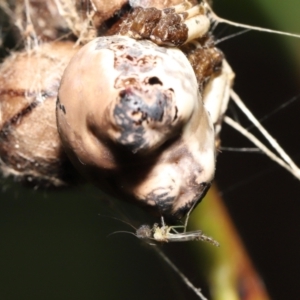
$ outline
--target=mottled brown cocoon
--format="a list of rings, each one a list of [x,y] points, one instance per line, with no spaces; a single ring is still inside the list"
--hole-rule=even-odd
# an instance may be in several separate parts
[[[73,48],[73,43],[48,43],[28,52],[14,53],[4,61],[0,69],[0,167],[4,175],[12,175],[21,181],[40,186],[63,186],[69,181],[66,176],[67,171],[64,167],[66,160],[57,131],[55,116],[55,106],[60,79],[67,64],[77,49]]]
[[[113,36],[98,38],[87,44],[74,56],[64,73],[59,92],[59,99],[57,106],[58,129],[65,149],[73,163],[79,171],[103,190],[123,200],[128,200],[152,210],[158,214],[170,218],[181,218],[203,196],[213,177],[215,157],[213,125],[204,107],[193,70],[183,53],[177,49],[160,47],[149,41],[136,41],[127,37]]]

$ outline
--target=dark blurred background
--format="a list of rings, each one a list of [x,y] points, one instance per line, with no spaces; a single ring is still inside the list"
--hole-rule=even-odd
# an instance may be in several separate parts
[[[97,189],[87,186],[70,191],[48,192],[27,190],[9,181],[2,181],[0,203],[0,299],[165,299],[196,299],[166,264],[159,259],[152,250],[140,244],[139,240],[125,234],[108,235],[117,230],[135,231],[118,221],[104,216],[114,216],[124,220],[126,216],[135,227],[143,223],[149,217],[144,213],[125,204],[117,208],[102,198]],[[254,264],[273,299],[297,299],[300,274],[300,220],[300,182],[263,155],[250,153],[236,153],[224,151],[218,157],[216,182],[238,230]],[[300,93],[299,82],[300,40],[252,31],[219,44],[236,74],[234,89],[259,119],[281,104]],[[300,8],[296,0],[278,1],[266,0],[254,1],[214,0],[214,8],[219,15],[229,19],[255,25],[300,33],[299,17]],[[300,166],[299,145],[298,139],[300,102],[296,102],[264,122],[267,128]],[[176,245],[167,244],[164,248],[180,267],[197,286],[205,287],[205,278],[199,279],[197,267],[193,263],[192,244]],[[222,135],[223,147],[246,147],[252,144],[224,124]],[[216,39],[240,31],[227,25],[220,25],[216,30]],[[247,122],[233,105],[228,112],[247,126]]]
[[[250,153],[236,153],[223,151],[218,158],[216,182],[237,228],[256,267],[263,279],[272,299],[299,299],[298,288],[300,273],[300,217],[300,182],[287,172],[263,155]],[[253,31],[221,43],[219,47],[223,50],[236,75],[234,89],[259,120],[277,107],[300,93],[299,67],[300,55],[300,39],[281,37],[271,34]],[[215,11],[224,18],[254,25],[297,33],[300,33],[300,22],[298,16],[300,12],[300,6],[298,1],[227,1],[215,0],[214,5]],[[262,123],[292,157],[300,166],[299,143],[298,132],[300,128],[299,116],[300,108],[300,100],[293,103]],[[223,146],[239,147],[252,146],[245,139],[225,125],[222,130],[222,140]],[[228,28],[220,34],[225,36],[231,32],[232,28]],[[236,110],[232,105],[229,113],[234,117]]]

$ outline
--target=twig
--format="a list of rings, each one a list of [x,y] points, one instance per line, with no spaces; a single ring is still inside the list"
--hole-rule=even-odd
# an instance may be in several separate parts
[[[237,94],[232,90],[231,89],[230,95],[232,99],[238,106],[253,124],[264,136],[271,145],[278,153],[290,168],[291,172],[296,178],[300,179],[300,171],[298,167],[297,166],[283,149],[278,143],[267,131],[254,116],[251,112],[245,105]]]
[[[252,134],[249,132],[239,124],[229,117],[225,115],[224,120],[224,122],[234,128],[248,139],[266,154],[268,157],[276,162],[291,173],[297,178],[299,179],[299,175],[297,171],[296,172],[287,164],[269,149]]]

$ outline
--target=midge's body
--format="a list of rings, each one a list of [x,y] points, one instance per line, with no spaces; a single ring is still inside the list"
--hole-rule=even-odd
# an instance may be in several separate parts
[[[190,231],[186,231],[186,226],[187,224],[179,226],[170,226],[166,225],[163,217],[161,217],[161,226],[156,222],[152,227],[146,224],[141,225],[139,228],[136,228],[129,223],[119,220],[127,224],[135,229],[135,233],[127,231],[120,231],[114,232],[110,235],[117,233],[126,233],[134,235],[138,238],[143,240],[152,245],[155,245],[160,243],[177,242],[200,241],[204,241],[210,243],[215,246],[219,248],[220,244],[212,238],[206,235],[200,230]],[[177,230],[181,228],[183,230],[180,232]]]
[[[140,239],[144,239],[150,241],[150,243],[155,242],[161,243],[176,242],[202,241],[205,241],[210,243],[219,248],[220,244],[212,238],[206,235],[200,230],[184,232],[179,232],[175,231],[176,226],[168,226],[164,225],[160,226],[156,223],[155,223],[152,229],[149,225],[143,225],[139,227],[134,235]]]

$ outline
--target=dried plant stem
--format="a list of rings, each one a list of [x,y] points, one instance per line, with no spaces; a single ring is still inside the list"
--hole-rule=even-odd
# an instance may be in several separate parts
[[[298,179],[300,179],[300,171],[296,164],[292,160],[289,156],[278,143],[267,131],[261,124],[254,116],[251,112],[245,105],[237,94],[232,90],[231,90],[230,94],[231,98],[248,118],[252,123],[263,135],[270,144],[277,152],[281,158],[280,158],[274,153],[265,146],[252,134],[245,129],[235,121],[228,117],[224,117],[224,122],[231,126],[245,136],[258,147],[267,155],[273,160],[286,169],[291,173]]]
[[[292,169],[281,159],[269,149],[252,134],[249,132],[238,123],[234,121],[234,120],[227,116],[224,117],[224,122],[236,130],[243,135],[260,149],[271,159],[287,170],[291,173],[297,178],[299,179],[299,174]]]
[[[230,95],[232,99],[239,107],[249,119],[265,137],[286,163],[293,169],[299,171],[298,167],[296,165],[288,155],[282,148],[278,143],[267,131],[255,117],[242,101],[238,95],[232,90],[231,89]]]

